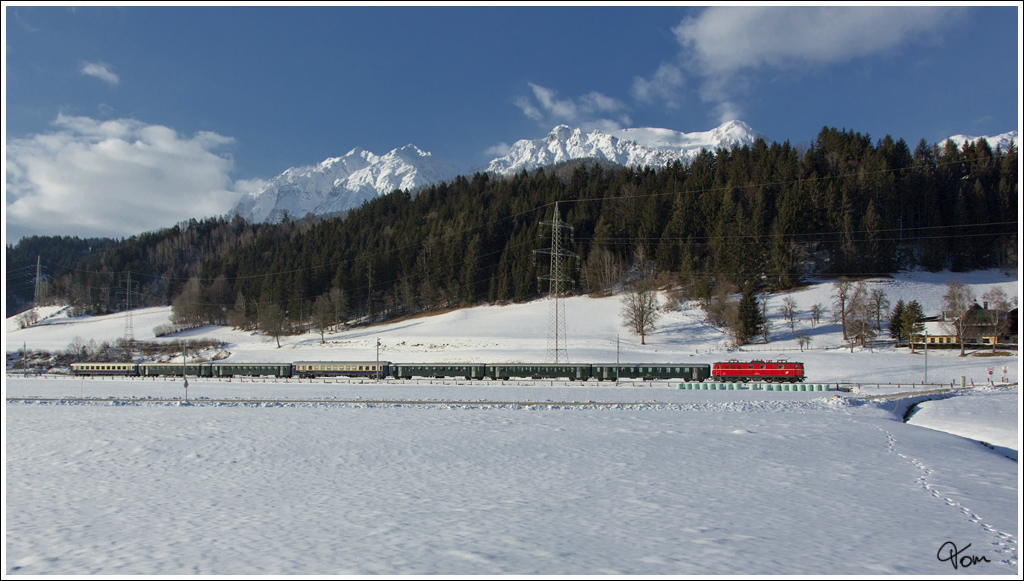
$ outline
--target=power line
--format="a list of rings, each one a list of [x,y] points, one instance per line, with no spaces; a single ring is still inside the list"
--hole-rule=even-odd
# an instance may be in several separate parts
[[[691,192],[697,195],[733,189],[746,189],[831,180],[857,179],[866,175],[915,171],[915,165],[901,168],[888,168],[837,175],[813,175],[786,180],[779,180],[763,182],[676,191],[623,194],[565,200],[571,204],[611,200],[628,200],[685,194]],[[425,244],[420,240],[347,259],[299,268],[286,269],[256,274],[224,277],[227,281],[251,280],[339,267],[350,264],[357,260],[364,260],[372,265],[373,261]],[[979,228],[1013,224],[1017,222],[991,222],[993,223],[904,228],[902,237],[872,237],[871,241],[884,242],[888,241],[993,236],[1005,236],[1009,233],[988,232],[965,234],[938,234],[930,236],[906,235],[912,231],[934,229]],[[684,242],[688,240],[697,243],[714,239],[737,240],[750,240],[750,235],[737,234],[718,237],[705,236],[694,238],[668,238],[664,237],[636,239],[602,238],[591,237],[583,240],[617,245],[626,244],[624,240]],[[539,205],[486,223],[454,230],[454,234],[464,236],[493,226],[502,222],[519,219],[523,216],[536,213],[558,203],[552,202]],[[829,242],[829,236],[848,236],[869,231],[834,231],[833,232],[801,233],[786,235],[791,239],[798,237],[807,237],[802,243]],[[215,279],[194,277],[180,277],[134,273],[149,278],[154,277],[166,282],[185,280],[194,278],[207,282]],[[946,166],[970,164],[969,160],[955,160],[946,162],[928,162],[928,167],[934,169]],[[401,279],[393,278],[389,280],[374,280],[368,287],[368,292],[392,284]],[[500,254],[517,245],[507,244],[505,248],[484,254],[481,258]],[[100,274],[99,270],[72,268],[67,270],[86,273]],[[463,260],[451,263],[450,268],[463,264]],[[494,267],[489,265],[475,270],[477,272]],[[896,232],[896,228],[877,232]],[[854,238],[855,243],[866,239]],[[133,270],[122,271],[131,275]],[[771,239],[770,234],[761,238]]]

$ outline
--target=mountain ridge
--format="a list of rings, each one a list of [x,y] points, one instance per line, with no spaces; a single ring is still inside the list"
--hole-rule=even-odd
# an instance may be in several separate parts
[[[307,215],[337,214],[357,207],[366,201],[398,189],[412,191],[431,184],[453,179],[466,173],[410,143],[380,156],[358,147],[339,157],[330,157],[315,165],[289,168],[257,190],[243,195],[229,214],[241,216],[251,223],[279,222],[286,216],[301,218]],[[563,124],[555,127],[540,139],[523,139],[514,143],[505,155],[496,158],[478,170],[504,176],[579,159],[593,158],[628,167],[661,167],[677,160],[687,164],[703,150],[730,149],[737,146],[751,145],[759,138],[768,138],[742,121],[733,120],[707,131],[685,133],[669,129],[648,127],[586,132]],[[1013,131],[985,138],[993,148],[999,145],[1005,150],[1011,141],[1017,142],[1017,131]],[[951,140],[962,146],[967,140],[976,141],[982,137],[954,135],[938,143]]]

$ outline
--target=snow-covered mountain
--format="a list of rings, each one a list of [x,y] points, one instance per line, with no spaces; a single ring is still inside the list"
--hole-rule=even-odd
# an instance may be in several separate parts
[[[329,158],[317,165],[288,169],[256,191],[243,196],[232,211],[251,222],[279,222],[286,213],[298,219],[309,213],[319,215],[340,212],[357,207],[366,201],[397,189],[412,189],[453,178],[465,173],[410,144],[379,156],[357,147],[342,157]],[[632,128],[609,131],[585,131],[564,125],[556,126],[545,138],[517,141],[506,155],[493,160],[482,170],[502,175],[509,175],[580,158],[604,159],[625,166],[661,167],[676,160],[689,163],[703,148],[709,151],[752,144],[762,135],[742,121],[730,121],[710,131],[686,133],[660,128]],[[993,149],[998,145],[1005,151],[1011,141],[1018,142],[1017,130],[985,139]],[[948,138],[960,145],[980,138],[956,135]]]
[[[761,135],[741,121],[730,121],[712,130],[704,132],[684,133],[667,129],[649,128],[633,128],[605,132],[597,130],[588,133],[563,125],[554,128],[544,139],[520,140],[513,145],[508,154],[490,162],[486,169],[502,175],[509,175],[578,158],[595,158],[604,159],[626,166],[644,166],[659,167],[678,159],[684,162],[691,160],[703,149],[714,151],[718,148],[728,148],[751,144]]]
[[[254,192],[244,195],[231,212],[251,222],[277,222],[286,214],[299,219],[309,213],[319,215],[345,211],[359,206],[365,201],[398,189],[412,189],[453,178],[463,172],[410,144],[381,156],[358,148],[341,157],[329,158],[317,165],[288,169]],[[689,161],[702,149],[730,148],[735,145],[751,144],[760,135],[742,121],[731,121],[711,131],[684,133],[667,129],[645,128],[624,129],[611,132],[593,131],[589,133],[563,125],[556,127],[543,139],[517,141],[507,155],[491,161],[484,170],[506,175],[579,158],[601,158],[626,166],[662,166],[675,160]]]
[[[357,147],[342,157],[329,158],[317,165],[288,169],[259,189],[242,197],[231,213],[240,215],[250,222],[279,222],[286,214],[299,219],[309,213],[318,215],[344,211],[357,207],[365,201],[398,189],[413,189],[428,184],[454,178],[461,173],[457,168],[433,158],[430,154],[410,144],[379,156]]]
[[[1018,131],[1009,132],[994,136],[977,136],[955,135],[946,139],[952,141],[961,148],[967,141],[974,142],[980,139],[984,138],[993,151],[999,146],[1003,152],[1007,151],[1011,140],[1017,146],[1019,146]]]

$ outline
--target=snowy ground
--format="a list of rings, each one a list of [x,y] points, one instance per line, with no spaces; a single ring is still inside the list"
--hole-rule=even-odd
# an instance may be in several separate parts
[[[785,356],[806,363],[810,382],[857,382],[854,393],[672,390],[672,384],[531,382],[190,381],[188,404],[181,381],[7,376],[6,397],[92,398],[91,402],[5,404],[5,575],[17,574],[449,574],[809,574],[952,574],[1019,575],[1020,480],[1017,462],[1020,414],[1018,388],[984,388],[990,377],[1018,382],[1018,356],[957,358],[956,352],[929,352],[928,383],[974,383],[977,387],[919,405],[907,424],[900,420],[912,399],[871,401],[868,396],[921,390],[925,357],[894,349],[797,351],[789,329],[777,320],[771,352],[752,354],[723,351],[721,334],[698,324],[696,310],[667,313],[645,347],[619,327],[616,298],[569,300],[570,357],[575,361],[615,362],[615,334],[621,334],[621,361],[675,362]],[[318,335],[287,338],[280,349],[258,337],[225,329],[197,329],[184,335],[225,339],[235,360],[373,359],[378,336],[385,347],[380,358],[395,361],[544,361],[546,304],[488,307],[330,335],[324,347]],[[52,324],[18,331],[9,320],[5,349],[64,349],[74,336],[100,341],[117,338],[124,331],[124,317],[52,318]],[[930,313],[949,276],[916,274],[883,281],[891,300],[917,298]],[[1018,283],[995,273],[976,273],[967,279],[978,296],[997,283],[1016,296]],[[133,317],[137,338],[167,319],[167,309],[145,309]],[[792,294],[805,313],[814,302],[829,304],[827,284]],[[812,347],[840,347],[835,324],[818,325]],[[106,397],[142,398],[128,403],[98,401]],[[402,399],[464,403],[398,404]],[[481,401],[522,402],[484,406]]]

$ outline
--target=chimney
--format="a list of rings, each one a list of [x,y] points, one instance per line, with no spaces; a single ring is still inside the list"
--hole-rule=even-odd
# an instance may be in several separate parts
[[[988,302],[986,301],[984,302],[983,303],[983,308],[986,310],[988,310]]]

